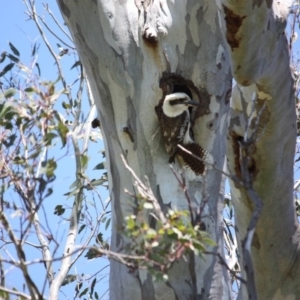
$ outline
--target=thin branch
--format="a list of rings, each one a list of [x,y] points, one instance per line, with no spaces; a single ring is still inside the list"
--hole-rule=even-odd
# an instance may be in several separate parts
[[[25,299],[29,299],[27,300],[35,299],[26,294],[18,291],[9,289],[2,286],[0,286],[0,291],[1,291],[11,294],[19,296]]]
[[[85,244],[84,248],[82,248],[82,249],[73,260],[70,266],[70,269],[74,263],[79,259],[84,252],[85,251],[85,247],[89,244],[91,240],[94,236],[98,227],[96,226],[95,226],[93,231],[92,231],[90,235],[87,239],[84,244]],[[106,210],[110,202],[108,202],[105,208],[105,209],[100,216],[97,221],[97,225],[101,222],[101,220],[106,214]]]
[[[3,286],[4,288],[5,284],[5,273],[3,263],[1,255],[0,257],[0,286]]]
[[[263,206],[263,204],[261,200],[253,189],[250,188],[246,190],[249,197],[254,204],[254,210],[252,214],[250,222],[248,227],[246,236],[242,242],[243,260],[245,268],[245,271],[247,275],[247,287],[250,299],[257,299],[255,280],[254,273],[254,269],[251,254],[251,248],[253,237],[257,223],[259,219]]]
[[[57,66],[61,81],[65,90],[70,103],[71,103],[71,97],[69,89],[65,80],[58,56],[56,54],[52,48],[42,28],[39,23],[37,16],[38,16],[35,9],[35,5],[34,1],[30,0],[28,4],[26,0],[22,0],[28,9],[30,14],[29,16],[33,19],[42,38],[44,42],[50,53],[54,59],[57,65]]]
[[[73,128],[74,128],[78,125],[81,112],[82,102],[82,94],[85,83],[85,78],[83,74],[83,68],[81,64],[80,69],[80,77],[79,75],[80,81],[79,86],[76,97],[77,101],[77,110],[76,108],[77,113],[74,113],[75,119],[74,125]],[[90,124],[89,124],[90,126],[92,125]],[[92,105],[91,106],[92,108]],[[83,151],[84,153],[84,150]]]
[[[230,273],[230,274],[240,281],[241,283],[246,284],[247,284],[247,281],[243,278],[235,273],[237,273],[237,272],[231,269],[228,265],[226,261],[222,256],[220,253],[217,253],[208,251],[204,251],[204,254],[210,254],[218,257],[220,261],[220,263],[226,267],[226,268]]]
[[[6,217],[3,212],[0,212],[0,218],[1,222],[8,233],[9,236],[15,247],[18,257],[20,261],[19,264],[19,268],[22,270],[24,278],[30,293],[32,299],[41,300],[43,299],[42,295],[39,292],[36,286],[29,275],[28,270],[26,265],[26,261],[25,254],[23,250],[22,245],[15,236],[8,222]]]
[[[42,17],[38,15],[38,17],[41,21],[47,30],[57,39],[63,44],[67,47],[73,50],[75,50],[77,49],[73,46],[68,45],[66,42],[65,42],[54,32],[53,31],[47,24],[43,19]]]
[[[189,210],[191,221],[192,226],[194,226],[196,225],[193,212],[191,201],[187,191],[187,187],[183,179],[181,182],[180,180],[172,165],[170,164],[171,171],[172,171],[177,181],[180,185],[184,193],[188,203]]]
[[[300,185],[300,179],[298,179],[294,185],[294,190],[297,190]]]
[[[68,33],[69,32],[65,31],[61,24],[57,21],[57,19],[53,14],[51,10],[49,9],[49,5],[47,4],[43,4],[47,11],[54,21],[61,31],[67,36],[69,40],[73,43],[73,41],[71,37]]]
[[[64,257],[62,260],[60,269],[52,283],[50,290],[50,299],[58,299],[58,293],[62,283],[69,271],[72,264],[72,258],[69,254],[74,252],[73,250],[75,246],[75,241],[78,234],[78,227],[79,215],[81,210],[83,197],[83,189],[82,188],[75,196],[70,218],[70,222],[67,239],[65,245],[64,253]],[[74,136],[71,136],[75,153],[76,165],[76,179],[79,180],[79,185],[84,186],[84,180],[78,175],[82,173],[81,153],[80,152],[78,143]]]
[[[129,166],[123,155],[121,155],[122,160],[125,166],[132,175],[136,181],[135,185],[137,186],[138,190],[141,194],[141,195],[147,199],[147,201],[151,202],[155,211],[160,219],[160,221],[164,224],[166,223],[166,219],[156,198],[153,193],[146,175],[145,178],[147,182],[146,186],[138,177],[135,173]]]
[[[50,284],[52,283],[54,275],[51,260],[52,260],[52,257],[51,252],[49,246],[49,244],[44,237],[44,236],[41,231],[39,217],[36,211],[33,215],[33,219],[32,222],[34,226],[36,233],[36,235],[42,247],[42,254],[45,260],[51,261],[50,262],[47,262],[46,264],[47,276]]]

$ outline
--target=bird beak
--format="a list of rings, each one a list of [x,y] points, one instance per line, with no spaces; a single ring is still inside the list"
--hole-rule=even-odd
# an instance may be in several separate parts
[[[200,103],[196,101],[190,100],[191,101],[187,101],[186,104],[189,106],[200,106]]]

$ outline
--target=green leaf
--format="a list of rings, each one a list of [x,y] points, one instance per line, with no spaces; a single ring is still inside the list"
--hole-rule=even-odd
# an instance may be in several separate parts
[[[12,146],[14,143],[16,138],[17,138],[16,134],[12,134],[7,140],[3,140],[3,144],[8,148]]]
[[[75,275],[70,274],[66,276],[62,283],[62,286],[64,286],[73,282],[77,279],[77,276]]]
[[[78,233],[79,235],[86,226],[85,224],[82,224],[79,229]]]
[[[64,196],[68,196],[68,198],[69,198],[74,195],[78,194],[81,190],[81,188],[77,188],[73,190],[73,191],[65,193]]]
[[[61,76],[59,74],[57,78],[52,84],[56,84],[57,83],[61,80]]]
[[[94,293],[96,300],[100,299],[99,298],[98,293],[96,292]]]
[[[29,156],[28,159],[33,159],[39,156],[40,154],[40,150],[38,150],[34,152],[33,151],[32,155]]]
[[[29,87],[24,90],[24,91],[28,93],[35,92],[36,92],[36,89],[33,87]]]
[[[2,63],[5,59],[7,54],[5,51],[1,53],[0,59],[0,63]]]
[[[81,282],[77,285],[76,285],[75,289],[76,293],[76,295],[75,295],[76,297],[83,284],[83,282]]]
[[[20,56],[20,54],[18,50],[17,50],[15,46],[14,48],[14,45],[10,42],[9,41],[9,45],[12,51],[15,55]]]
[[[111,218],[109,218],[106,223],[105,226],[105,230],[107,230],[110,224],[111,220]]]
[[[46,180],[45,180],[42,178],[38,178],[37,180],[39,183],[38,193],[40,193],[40,194],[44,192],[45,189],[47,184]]]
[[[57,163],[53,160],[55,159],[49,159],[47,162],[46,167],[46,171],[45,173],[48,179],[54,176],[54,172],[57,167]]]
[[[7,57],[11,59],[13,61],[17,63],[21,60],[20,59],[10,54],[7,54]]]
[[[103,243],[103,234],[101,233],[99,233],[96,238],[96,243],[99,243],[97,244]]]
[[[54,210],[54,214],[58,216],[62,215],[65,211],[65,210],[62,205],[57,205]]]
[[[104,186],[106,184],[107,184],[108,181],[106,177],[101,177],[101,178],[97,180],[93,179],[91,182],[91,184],[93,187],[101,185]]]
[[[81,297],[87,293],[88,292],[88,288],[86,288],[80,293],[79,297]]]
[[[77,173],[80,178],[83,179],[88,179],[88,177],[83,173],[81,172],[79,172]]]
[[[33,47],[33,49],[31,55],[32,57],[35,56],[36,50],[36,42]]]
[[[41,75],[41,71],[38,63],[36,63],[35,66],[36,66],[38,70],[39,78]]]
[[[82,167],[84,170],[87,166],[88,162],[88,156],[84,155],[81,155],[81,161]]]
[[[72,65],[71,70],[76,67],[79,66],[81,66],[81,61],[79,60],[77,61]]]
[[[129,216],[127,223],[127,227],[130,231],[131,230],[135,228],[135,222],[134,218],[130,217]]]
[[[13,124],[10,122],[6,122],[5,127],[5,129],[10,130],[14,129],[13,128]]]
[[[4,76],[4,75],[14,67],[15,63],[9,63],[11,64],[6,65],[2,71],[0,73],[0,77]]]
[[[70,109],[71,107],[72,106],[64,101],[62,103],[62,107],[65,109]]]
[[[52,188],[49,188],[48,187],[47,192],[44,197],[45,198],[49,196],[53,193],[53,189]]]
[[[98,164],[94,167],[93,171],[94,170],[100,170],[105,169],[104,163],[102,162]]]
[[[50,132],[51,133],[47,133],[44,137],[44,140],[47,146],[51,145],[53,139],[57,137],[57,134]]]
[[[51,84],[49,90],[49,96],[50,96],[54,95],[55,91],[55,87],[54,84]]]
[[[1,120],[3,121],[4,117],[7,120],[11,120],[14,114],[14,108],[11,103],[7,102],[3,103],[5,104],[0,104],[0,122]]]
[[[10,299],[9,294],[7,292],[0,290],[0,299],[5,299],[3,300]]]
[[[26,162],[24,158],[22,157],[16,156],[14,159],[14,161],[15,163],[20,165],[25,163]]]
[[[89,249],[85,256],[86,258],[90,260],[91,259],[99,257],[103,256],[102,255],[99,251],[96,250],[98,249],[92,248],[90,249]]]
[[[80,179],[76,179],[70,186],[69,189],[71,189],[75,187],[80,187],[81,185],[81,180]]]
[[[92,298],[93,291],[94,293],[94,289],[96,282],[96,276],[93,281],[92,281],[90,294]]]
[[[59,122],[58,125],[57,129],[60,137],[61,138],[62,146],[63,148],[66,144],[67,140],[67,135],[69,131],[68,127],[64,124],[61,122]]]

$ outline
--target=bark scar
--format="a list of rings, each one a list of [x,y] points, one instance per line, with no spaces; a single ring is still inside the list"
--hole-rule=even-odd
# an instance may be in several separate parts
[[[252,181],[257,175],[259,170],[257,169],[256,164],[256,163],[253,156],[256,152],[256,146],[253,141],[245,142],[243,137],[237,134],[233,131],[229,133],[231,137],[233,142],[232,142],[234,157],[234,170],[237,177],[242,181],[244,180],[242,172],[242,168],[247,168],[252,178]],[[244,164],[243,166],[241,165]]]
[[[240,37],[237,37],[237,33],[242,25],[243,21],[246,17],[247,16],[240,16],[234,13],[234,12],[224,5],[223,6],[223,7],[225,15],[225,20],[227,28],[226,37],[227,41],[230,46],[233,52],[234,48],[238,48],[240,43],[241,39]]]
[[[128,126],[123,127],[123,131],[125,134],[126,132],[129,137],[132,143],[134,143],[134,136],[133,131],[128,123]]]
[[[146,45],[154,48],[157,46],[159,38],[158,34],[167,35],[168,31],[167,26],[164,22],[162,16],[167,16],[163,3],[161,1],[153,0],[135,0],[135,4],[138,9],[139,17],[143,17],[142,37]]]

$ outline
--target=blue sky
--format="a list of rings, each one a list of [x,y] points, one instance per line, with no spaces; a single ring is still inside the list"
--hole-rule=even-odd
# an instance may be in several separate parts
[[[41,78],[54,81],[59,77],[54,66],[54,62],[40,36],[33,21],[29,20],[25,13],[26,8],[22,0],[12,0],[3,2],[0,12],[0,18],[1,22],[0,31],[0,54],[4,51],[11,52],[7,42],[10,42],[19,50],[21,61],[28,65],[31,61],[30,56],[33,44],[37,43],[39,47],[38,61],[41,69]],[[56,256],[60,256],[63,250],[64,242],[67,233],[68,223],[54,214],[54,209],[57,204],[64,204],[69,207],[72,206],[72,198],[67,200],[63,194],[69,191],[69,187],[75,179],[75,163],[72,151],[67,152],[66,147],[62,149],[58,145],[52,154],[56,157],[60,157],[65,154],[67,155],[58,161],[57,178],[53,186],[54,194],[44,202],[48,220],[51,225],[54,234],[61,245]],[[108,265],[107,259],[99,259],[92,261],[88,261],[83,257],[74,266],[70,273],[80,275],[84,273],[86,278]],[[86,173],[90,179],[101,177],[102,173],[93,169],[98,163],[102,161],[102,155],[100,152],[104,147],[101,140],[96,143],[90,143],[88,156],[90,157],[89,167]],[[8,288],[15,288],[22,289],[23,280],[20,272],[16,269],[12,268],[8,273],[6,277],[6,284]],[[76,73],[69,70],[74,63],[74,55],[70,54],[62,58],[61,61],[68,82],[72,82],[76,77]],[[32,275],[33,280],[41,287],[44,283],[45,269],[43,264],[31,266],[29,269]],[[60,295],[60,299],[73,299],[75,285],[71,284],[63,288],[63,294]],[[29,260],[41,257],[40,251],[31,247],[25,246],[27,258]],[[108,277],[106,276],[96,287],[99,297],[106,292],[108,288]],[[63,23],[55,0],[47,1],[51,10],[61,23]],[[89,111],[89,107],[86,95],[84,99],[83,111],[85,118]],[[43,7],[40,1],[36,1],[38,14],[44,15]],[[59,50],[56,44],[56,40],[47,33],[53,47],[58,54]],[[107,200],[108,192],[103,188],[99,190],[103,201]],[[92,219],[95,220],[96,216],[95,210],[92,206],[88,209]],[[103,272],[97,276],[97,280],[108,273],[110,269],[106,268]],[[18,197],[11,191],[8,199],[16,200]],[[61,104],[64,99],[62,96],[58,101],[57,107],[63,112],[61,108]],[[87,201],[93,202],[95,198],[88,194]],[[83,285],[82,290],[92,282],[93,277],[90,281]],[[10,221],[17,227],[18,222],[11,218]],[[80,236],[77,240],[78,245],[84,241]],[[53,27],[53,22],[50,22],[49,16],[45,13],[46,18]],[[31,242],[36,242],[33,234],[30,238]],[[103,237],[109,238],[110,232],[108,231]],[[64,218],[68,218],[69,210],[64,214]],[[59,267],[59,263],[56,263],[54,269]],[[104,233],[104,224],[100,232]],[[44,219],[43,214],[40,215],[42,221]],[[5,65],[5,63],[0,66],[1,70]],[[45,295],[47,295],[47,286]],[[14,253],[13,249],[9,250]]]

